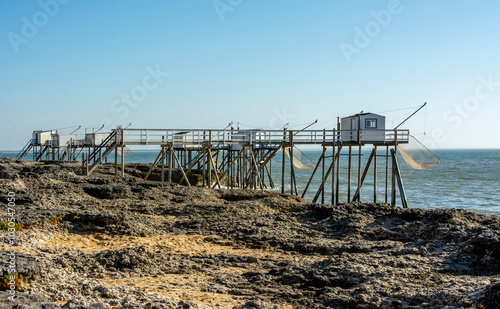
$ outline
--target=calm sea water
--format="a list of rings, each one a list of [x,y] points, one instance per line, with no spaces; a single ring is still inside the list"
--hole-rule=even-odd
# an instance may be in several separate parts
[[[461,208],[483,213],[500,215],[500,150],[438,150],[434,153],[441,158],[440,166],[425,170],[415,170],[410,167],[399,157],[400,166],[410,207],[431,208]],[[379,156],[377,162],[377,201],[385,202],[385,157]],[[372,165],[361,190],[361,200],[368,202],[374,201],[374,170]],[[347,162],[347,156],[341,156],[341,165],[339,183],[341,193],[339,197],[341,203],[347,200],[347,181],[348,177]],[[126,157],[126,162],[145,163],[153,162],[158,152],[153,151],[135,151],[132,155]],[[280,169],[282,157],[279,152],[271,164],[273,177],[276,187],[274,191],[281,192],[281,174]],[[312,173],[312,169],[295,169],[299,194],[302,193]],[[309,202],[314,197],[321,181],[321,168],[315,176],[305,197]],[[352,174],[351,199],[356,189],[358,174],[357,170],[358,158],[353,156],[352,165]],[[315,163],[321,155],[321,151],[313,150],[304,150],[303,154]],[[331,203],[332,184],[330,180],[326,183],[324,199],[325,203]],[[290,170],[289,161],[286,160],[286,178],[285,192],[290,194]],[[362,169],[365,166],[369,153],[362,150]],[[4,153],[3,157],[15,157],[15,153]],[[329,157],[325,163],[327,169],[331,161]],[[385,151],[379,151],[379,155],[385,155]],[[398,194],[397,204],[401,204]],[[317,202],[322,202],[320,197]]]

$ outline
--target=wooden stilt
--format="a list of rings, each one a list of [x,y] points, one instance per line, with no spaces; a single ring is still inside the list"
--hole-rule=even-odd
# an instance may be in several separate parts
[[[331,198],[331,204],[334,205],[335,201],[335,179],[336,181],[335,172],[336,172],[335,168],[334,159],[336,154],[335,147],[335,128],[333,131],[333,136],[332,155],[332,162],[334,166],[333,168],[332,177],[331,189],[332,193]]]
[[[395,206],[396,204],[396,175],[395,166],[394,157],[392,157],[392,168],[391,187],[391,205]],[[392,148],[391,151],[391,155],[393,151],[393,149]]]
[[[286,152],[285,154],[286,149],[286,145],[283,144],[281,147],[282,147],[282,171],[281,188],[281,193],[284,194],[285,192],[285,166]]]
[[[325,175],[325,159],[323,155],[322,166],[322,181],[323,183],[326,182]],[[321,203],[324,204],[325,202],[325,190],[322,190],[321,195]],[[324,147],[323,145],[323,153],[325,153],[326,149],[325,145]],[[323,133],[323,137],[325,134],[326,133]]]
[[[172,183],[172,178],[173,164],[173,160],[172,156],[175,155],[175,151],[172,146],[169,146],[169,151],[168,160],[169,160],[168,164],[169,168],[168,181],[170,183]],[[179,169],[183,168],[182,167],[182,165],[178,161]]]
[[[144,179],[145,180],[147,180],[161,158],[163,157],[163,147],[162,147],[156,158],[153,163],[146,175]]]
[[[125,163],[124,156],[125,158],[124,152],[125,154],[124,148],[126,147],[122,146],[121,149],[121,175],[122,179],[124,177]]]
[[[328,178],[330,173],[332,172],[334,164],[335,164],[336,160],[340,159],[339,158],[339,154],[341,153],[337,153],[336,157],[333,160],[326,174],[325,179]],[[322,183],[315,196],[313,200],[314,204],[316,202],[320,195],[322,190],[324,190],[325,182],[322,182]]]
[[[301,197],[304,198],[316,172],[319,167],[321,162],[324,160],[325,152],[325,148],[323,148],[323,151],[313,171],[311,176],[310,177],[302,194]]]
[[[293,131],[290,131],[289,134],[290,148],[289,152],[290,168],[290,194],[293,195],[294,195],[294,167],[293,163],[294,159],[293,150]]]
[[[211,149],[209,147],[208,152],[209,160],[210,160],[209,164],[209,168],[210,168],[210,164],[212,165],[214,170],[216,181],[216,185],[217,185],[219,189],[221,189],[220,180],[219,181],[218,171],[216,167],[216,165],[214,159],[212,155]],[[209,187],[211,187],[211,183],[210,183],[209,182]],[[210,172],[209,171],[209,175],[211,175],[211,172]],[[211,168],[210,170],[211,171]],[[210,181],[211,182],[211,179]]]
[[[395,150],[391,149],[391,155],[393,160],[393,164],[399,189],[401,199],[403,208],[408,208],[408,204],[406,196],[402,178],[399,167],[397,159],[397,150]]]
[[[252,161],[253,159],[253,164],[255,169],[256,175],[258,179],[260,188],[262,191],[264,188],[264,187],[262,179],[260,176],[259,168],[258,167],[254,153],[250,147],[250,153]]]
[[[335,184],[336,188],[335,204],[339,204],[339,192],[340,174],[340,156],[341,146],[338,146],[337,157],[338,157],[337,162],[337,169],[336,186]]]
[[[189,175],[194,166],[203,158],[203,151],[200,151],[191,162],[191,163],[188,169],[185,174],[188,175]],[[183,174],[183,176],[179,182],[179,184],[183,184],[181,183],[185,180],[187,180],[187,175],[186,178]]]
[[[389,167],[388,163],[389,157],[389,146],[386,146],[385,167],[385,204],[389,203],[388,202],[388,181]]]
[[[206,185],[206,161],[207,163],[206,154],[206,148],[204,145],[202,151],[203,152],[202,169],[202,186],[205,187]]]
[[[164,183],[165,169],[165,146],[162,145],[161,152],[161,181],[162,185]],[[169,165],[169,170],[171,167],[171,165]]]
[[[351,194],[350,195],[351,188],[351,166],[352,150],[352,146],[350,145],[349,144],[348,162],[348,184],[347,197],[347,201],[348,203],[351,199],[350,200]]]
[[[361,173],[362,155],[361,150],[362,148],[361,143],[358,147],[358,164],[357,169],[358,167],[357,176],[357,188],[361,189]]]
[[[374,203],[377,203],[377,147],[375,144],[374,148],[374,152],[375,152],[373,160],[374,160],[374,185]]]
[[[352,201],[354,202],[356,201],[360,201],[360,198],[361,188],[364,182],[366,176],[369,170],[369,169],[371,162],[375,155],[375,149],[373,149],[370,155],[367,163],[362,176],[359,181],[359,185],[355,193]]]
[[[119,149],[115,148],[114,153],[114,172],[116,178],[118,175],[118,150]]]
[[[180,162],[174,151],[172,151],[173,156],[179,166],[179,168],[183,176],[183,177],[186,181],[189,187],[191,186],[188,178],[187,177],[187,176],[184,171]],[[171,146],[170,148],[172,148]]]

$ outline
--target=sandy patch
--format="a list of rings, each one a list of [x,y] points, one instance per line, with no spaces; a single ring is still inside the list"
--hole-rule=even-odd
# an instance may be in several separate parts
[[[227,254],[245,257],[256,257],[261,259],[305,261],[310,262],[317,260],[317,257],[300,255],[275,250],[255,249],[216,244],[205,240],[208,236],[196,235],[157,235],[145,237],[125,236],[126,235],[113,236],[102,234],[67,234],[63,235],[54,235],[48,240],[41,243],[41,247],[64,248],[73,248],[81,250],[87,253],[94,253],[105,250],[117,250],[125,248],[132,248],[143,246],[156,253],[188,254],[195,255],[210,255]]]

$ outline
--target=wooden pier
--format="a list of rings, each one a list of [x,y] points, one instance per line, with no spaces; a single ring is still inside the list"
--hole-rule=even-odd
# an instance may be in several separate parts
[[[397,191],[399,192],[403,208],[408,206],[397,158],[397,145],[408,143],[410,135],[408,130],[399,130],[343,128],[339,122],[336,129],[310,130],[243,130],[230,128],[222,129],[157,129],[117,128],[97,139],[71,140],[63,147],[47,142],[43,144],[30,141],[30,146],[19,154],[22,159],[31,149],[35,160],[39,160],[44,156],[53,160],[74,160],[81,157],[83,174],[90,175],[114,152],[115,177],[125,177],[125,146],[134,146],[157,145],[159,150],[157,155],[144,179],[149,180],[152,174],[159,174],[158,182],[176,182],[187,186],[198,185],[211,188],[244,189],[266,190],[280,188],[280,192],[305,197],[314,193],[313,202],[339,204],[337,203],[361,201],[361,193],[368,174],[373,172],[373,198],[368,201],[396,204]],[[301,146],[317,145],[322,150],[319,158],[311,167],[311,175],[301,191],[297,184],[296,169],[304,166],[297,155]],[[362,165],[362,149],[370,151],[367,161]],[[279,167],[275,166],[273,170],[278,170],[280,175],[273,175],[272,165],[281,160]],[[313,178],[320,187],[312,189]],[[192,179],[195,174],[201,182]],[[385,180],[383,184],[378,183],[380,178]],[[340,171],[347,168],[347,175]],[[327,185],[331,194],[327,196]]]

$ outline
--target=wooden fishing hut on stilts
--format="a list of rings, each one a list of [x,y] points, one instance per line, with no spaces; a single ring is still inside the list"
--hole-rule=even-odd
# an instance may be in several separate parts
[[[312,188],[312,180],[320,174],[320,185],[311,201],[324,203],[329,199],[332,204],[361,201],[361,191],[368,173],[373,170],[373,201],[396,204],[396,195],[399,190],[403,208],[408,206],[397,158],[397,145],[409,142],[409,130],[385,130],[385,116],[368,113],[363,113],[340,119],[336,129],[325,130],[244,130],[229,128],[220,130],[214,129],[115,129],[115,176],[124,176],[124,150],[126,146],[141,145],[157,145],[161,147],[144,179],[148,180],[154,171],[160,169],[160,182],[175,182],[189,186],[195,185],[212,188],[241,189],[256,189],[263,190],[281,188],[281,192],[304,197]],[[323,148],[321,155],[315,164],[310,165],[312,172],[307,183],[303,189],[299,190],[295,169],[305,165],[301,160],[299,147],[305,145],[319,145]],[[380,158],[385,166],[383,198],[377,195],[380,176],[379,166]],[[362,167],[362,147],[366,148],[371,147],[367,163]],[[326,197],[325,189],[328,183],[331,187],[331,198]],[[347,174],[340,172],[345,168],[343,164],[347,164]],[[279,171],[280,180],[272,172]],[[116,156],[120,152],[121,162]],[[282,160],[277,160],[279,153]],[[347,160],[339,159],[347,156]],[[121,172],[117,172],[120,164]],[[346,195],[341,191],[346,189]],[[272,164],[281,164],[273,167]]]
[[[199,186],[222,189],[243,189],[274,190],[302,197],[313,202],[338,204],[345,202],[368,201],[389,203],[395,206],[398,191],[404,208],[408,205],[397,157],[398,148],[407,162],[412,152],[403,153],[402,147],[411,140],[409,130],[385,129],[385,116],[370,113],[361,113],[337,120],[336,128],[317,130],[242,130],[229,126],[223,129],[143,129],[118,127],[107,133],[87,132],[85,140],[78,140],[72,135],[65,144],[68,155],[53,156],[54,160],[73,160],[81,154],[83,175],[91,175],[114,152],[114,166],[115,176],[125,177],[126,146],[137,146],[155,145],[161,147],[144,178],[148,181],[154,175],[158,175],[157,180],[163,183],[177,183],[189,186]],[[35,131],[32,139],[18,155],[21,159],[31,151],[38,157],[54,148],[61,147],[61,142],[53,144],[55,131]],[[305,146],[321,146],[321,154],[315,162],[305,162],[304,155],[298,148]],[[434,156],[435,160],[421,169],[439,164],[439,158]],[[298,181],[296,168],[302,170]],[[305,168],[310,168],[311,174],[307,174]],[[370,185],[374,186],[369,190],[365,189]],[[373,192],[368,198],[366,192]]]

